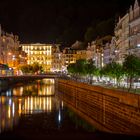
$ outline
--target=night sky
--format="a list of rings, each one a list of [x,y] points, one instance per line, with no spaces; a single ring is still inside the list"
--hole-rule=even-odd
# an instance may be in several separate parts
[[[79,40],[83,41],[85,32],[88,26],[96,22],[107,19],[112,17],[113,18],[118,17],[118,15],[123,15],[129,8],[130,4],[134,4],[134,0],[8,0],[0,0],[0,23],[5,31],[11,33],[19,35],[19,40],[20,38],[21,43],[56,43],[65,42],[69,44],[75,42],[75,40]]]

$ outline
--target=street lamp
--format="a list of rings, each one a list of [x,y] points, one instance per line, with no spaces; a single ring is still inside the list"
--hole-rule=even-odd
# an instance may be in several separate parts
[[[11,55],[13,53],[9,52],[8,55]]]

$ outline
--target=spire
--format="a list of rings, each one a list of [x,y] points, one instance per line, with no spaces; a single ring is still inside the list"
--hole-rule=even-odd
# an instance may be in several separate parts
[[[56,52],[59,53],[60,53],[60,49],[59,46],[56,46]]]
[[[138,0],[135,0],[134,7],[134,9],[138,8],[139,6]]]
[[[132,6],[131,4],[129,11],[130,12],[134,11],[133,10]]]

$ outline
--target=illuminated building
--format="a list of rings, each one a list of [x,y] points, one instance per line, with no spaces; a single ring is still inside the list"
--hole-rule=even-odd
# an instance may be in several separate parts
[[[76,50],[71,48],[66,48],[63,50],[62,59],[63,66],[67,68],[68,65],[76,62]]]
[[[103,64],[105,65],[110,63],[111,61],[111,56],[110,53],[111,55],[111,51],[110,44],[108,43],[106,43],[103,49]]]
[[[100,68],[103,67],[104,63],[103,65],[103,48],[95,44],[97,43],[94,41],[90,42],[92,43],[88,43],[87,52],[86,50],[87,60],[93,60],[94,63],[96,67]]]
[[[0,63],[8,65],[8,66],[13,68],[16,69],[19,64],[19,42],[18,37],[17,35],[13,35],[12,33],[10,34],[5,32],[1,29],[1,25],[0,28],[0,53],[1,51],[0,56]]]
[[[90,42],[92,43],[88,43],[87,51],[86,52],[87,56],[87,60],[94,59],[96,51],[96,48],[95,41]]]
[[[139,57],[140,55],[140,7],[138,1],[139,0],[135,0],[135,2],[133,6],[131,5],[128,13],[127,13],[121,18],[119,20],[116,26],[115,31],[115,35],[117,39],[116,40],[116,44],[117,50],[114,51],[118,52],[115,54],[117,59],[114,61],[121,63],[124,61],[124,58],[126,54],[134,54]]]
[[[115,38],[116,36],[115,43],[115,60],[113,60],[121,64],[122,63],[123,63],[125,57],[128,53],[129,45],[129,15],[128,13],[121,18],[119,18],[119,20],[115,28]]]
[[[76,41],[73,45],[72,43],[71,49],[75,50],[76,52],[75,57],[76,55],[76,60],[82,59],[86,59],[87,57],[86,51],[87,53],[87,51],[83,49],[83,45],[84,47],[83,42],[79,41]]]
[[[53,48],[52,44],[43,44],[37,43],[35,44],[21,44],[22,50],[27,53],[27,64],[32,64],[36,63],[40,64],[43,68],[44,71],[49,72],[51,70],[52,66],[52,46]]]
[[[130,41],[129,43],[130,47],[129,49],[130,53],[134,54],[139,57],[140,57],[140,7],[138,1],[139,0],[135,0],[134,6],[132,7],[131,5],[129,12],[129,31],[130,31],[129,35]]]
[[[86,50],[77,50],[76,53],[76,60],[82,59],[86,59],[87,57]]]
[[[54,72],[58,72],[62,71],[62,53],[59,48],[59,45],[55,46],[53,48],[52,64],[52,71]]]

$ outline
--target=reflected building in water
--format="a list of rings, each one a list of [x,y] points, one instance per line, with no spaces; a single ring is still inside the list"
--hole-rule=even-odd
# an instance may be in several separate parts
[[[18,107],[18,99],[14,98],[16,99],[12,99],[11,97],[7,97],[3,96],[1,97],[0,98],[0,132],[4,131],[5,130],[12,129],[14,125],[15,126],[18,122],[19,118]]]
[[[55,98],[52,96],[50,95],[54,95],[54,80],[52,79],[43,79],[45,80],[40,80],[35,83],[25,86],[18,87],[14,88],[10,93],[12,94],[6,94],[7,92],[2,96],[0,96],[0,133],[7,130],[11,129],[18,124],[20,116],[23,114],[26,115],[26,114],[30,114],[46,112],[51,112],[55,110],[58,110],[59,112],[60,101]],[[13,94],[13,96],[10,95]],[[28,95],[29,93],[29,97]]]
[[[27,96],[25,95],[29,96],[27,95],[38,96],[51,96],[55,94],[54,79],[42,79],[44,80],[39,80],[34,83],[27,85],[17,87],[13,89],[13,93],[11,93],[15,96]]]

